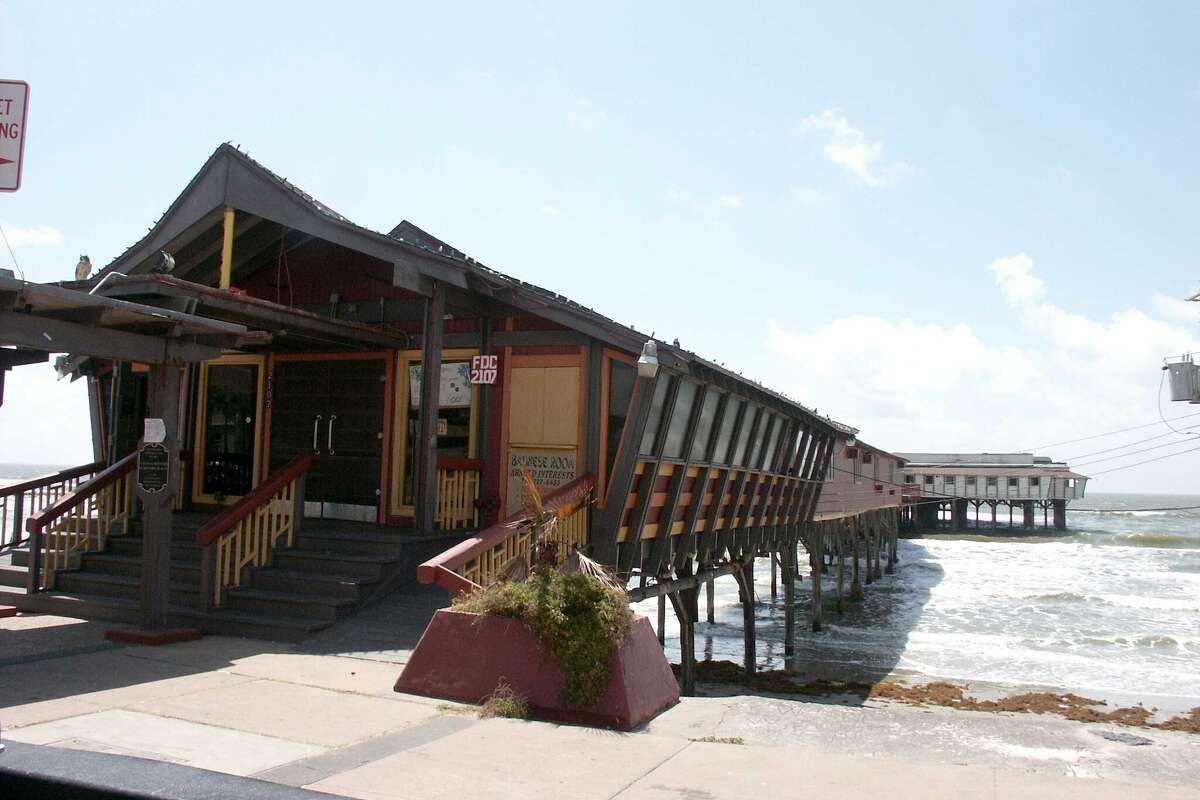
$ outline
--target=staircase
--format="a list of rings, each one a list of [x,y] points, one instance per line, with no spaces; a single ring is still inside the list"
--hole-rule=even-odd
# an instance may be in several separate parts
[[[252,570],[245,585],[228,589],[222,608],[204,612],[200,589],[201,547],[195,543],[196,531],[212,517],[208,515],[176,513],[172,534],[169,602],[174,623],[198,627],[208,633],[296,642],[350,615],[381,591],[413,581],[417,564],[462,536],[413,537],[410,533],[361,523],[306,519],[293,547],[275,550],[270,565]],[[78,569],[57,572],[53,590],[37,593],[35,603],[18,603],[44,612],[115,621],[137,622],[141,576],[142,537],[136,532],[109,537],[104,551],[83,553]],[[26,546],[12,550],[8,558],[0,557],[0,602],[26,597],[29,551]]]

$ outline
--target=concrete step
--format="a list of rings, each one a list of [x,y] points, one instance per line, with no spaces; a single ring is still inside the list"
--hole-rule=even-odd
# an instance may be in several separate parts
[[[198,566],[200,561],[201,548],[191,540],[184,541],[173,540],[170,549],[172,562],[184,563]],[[118,555],[125,555],[140,556],[142,551],[142,541],[140,537],[134,536],[120,536],[108,539],[106,552]]]
[[[342,597],[330,597],[308,593],[284,592],[241,587],[227,591],[225,606],[228,610],[276,620],[281,618],[319,620],[329,624],[350,613],[354,607],[354,600]]]
[[[128,599],[136,603],[140,597],[140,577],[78,571],[64,571],[58,573],[55,579],[55,592],[67,594]],[[192,608],[199,602],[199,587],[172,582],[169,589],[169,603]]]
[[[382,559],[376,556],[357,554],[330,554],[293,548],[276,552],[272,558],[272,565],[280,569],[310,573],[351,576],[371,581],[380,580],[392,570],[396,562]]]
[[[375,581],[350,575],[340,575],[281,569],[273,566],[258,570],[253,573],[251,584],[252,588],[274,591],[301,593],[311,591],[324,596],[346,598],[359,601],[365,589],[374,585]]]
[[[24,588],[27,584],[28,571],[26,567],[20,566],[14,566],[0,565],[0,586]]]
[[[329,626],[330,622],[319,619],[285,618],[273,618],[227,609],[221,609],[206,613],[189,610],[180,614],[180,624],[198,627],[207,634],[233,636],[284,642],[298,642]]]
[[[141,554],[133,555],[125,555],[113,553],[90,553],[83,556],[81,562],[81,572],[96,573],[140,577],[142,571]],[[181,562],[171,562],[170,582],[198,586],[200,581],[200,568],[197,563]]]
[[[378,531],[353,529],[345,530],[322,529],[316,530],[303,530],[296,538],[295,545],[297,549],[332,554],[372,555],[387,559],[398,559],[403,544],[397,536]]]

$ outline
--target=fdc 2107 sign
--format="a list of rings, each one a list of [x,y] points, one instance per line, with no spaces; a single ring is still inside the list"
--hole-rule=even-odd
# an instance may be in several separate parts
[[[26,117],[29,89],[28,84],[22,81],[0,80],[0,191],[13,192],[20,188],[21,179],[23,148],[25,140]]]

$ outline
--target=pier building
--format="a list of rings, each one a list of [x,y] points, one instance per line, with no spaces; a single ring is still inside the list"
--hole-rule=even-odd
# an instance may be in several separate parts
[[[872,579],[894,563],[901,493],[892,484],[903,460],[857,441],[857,431],[676,344],[656,340],[566,297],[493,270],[406,220],[383,233],[358,225],[230,145],[221,145],[145,235],[93,277],[41,285],[0,275],[0,362],[7,371],[60,352],[59,372],[88,384],[92,428],[91,463],[0,490],[0,601],[26,609],[135,622],[151,633],[173,626],[267,638],[302,639],[413,578],[455,594],[489,584],[529,551],[524,471],[563,520],[555,532],[559,558],[580,549],[628,581],[630,600],[665,597],[680,619],[683,691],[691,692],[699,588],[729,574],[742,586],[746,670],[756,669],[753,575],[756,559],[769,557],[784,575],[786,651],[791,653],[800,548],[818,565],[828,541],[857,575],[860,553]],[[821,569],[813,570],[813,627],[820,628]]]
[[[908,507],[906,523],[922,530],[946,527],[955,530],[998,530],[998,508],[1007,507],[1008,526],[1030,531],[1036,527],[1038,509],[1042,512],[1042,526],[1065,531],[1067,505],[1070,500],[1083,498],[1088,478],[1069,469],[1066,463],[1027,453],[989,454],[903,453],[897,455],[905,461],[903,479],[912,494],[921,499]],[[975,509],[973,526],[968,514],[969,507]],[[1014,522],[1014,511],[1019,511],[1018,522]]]

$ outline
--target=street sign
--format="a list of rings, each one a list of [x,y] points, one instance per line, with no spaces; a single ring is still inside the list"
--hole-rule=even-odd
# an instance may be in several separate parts
[[[0,80],[0,191],[13,192],[20,189],[23,151],[26,135],[26,115],[28,104],[29,85],[22,81]]]

